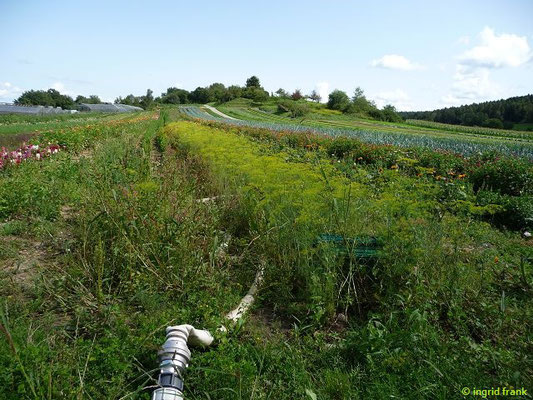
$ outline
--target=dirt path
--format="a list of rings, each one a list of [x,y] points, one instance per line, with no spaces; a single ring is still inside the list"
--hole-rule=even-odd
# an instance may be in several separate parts
[[[203,107],[224,118],[232,120],[236,120],[238,121],[239,119],[234,118],[223,113],[217,109],[209,105],[204,105]]]
[[[156,177],[161,176],[161,169],[163,162],[163,155],[161,150],[155,138],[152,141],[152,145],[150,155],[150,163],[152,176]]]
[[[18,292],[17,288],[21,288],[23,291],[30,290],[33,286],[33,282],[40,270],[52,261],[53,257],[49,254],[50,250],[40,241],[33,239],[22,238],[17,236],[4,236],[0,239],[4,242],[3,250],[7,250],[9,254],[7,257],[0,260],[0,282],[6,282],[0,286],[2,292],[7,291],[13,294]]]
[[[0,134],[0,148],[5,147],[9,150],[13,150],[19,148],[23,142],[27,142],[33,137],[39,133],[35,132],[23,132],[25,133],[7,134]]]

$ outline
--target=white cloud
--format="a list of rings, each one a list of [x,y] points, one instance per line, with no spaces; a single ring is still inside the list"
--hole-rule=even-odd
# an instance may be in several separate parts
[[[490,71],[485,68],[472,68],[459,64],[457,67],[454,77],[455,82],[452,86],[452,89],[466,99],[487,98],[498,94],[499,90],[498,85],[490,81]]]
[[[412,62],[405,57],[400,55],[393,55],[385,55],[378,59],[373,60],[370,64],[371,66],[376,67],[388,69],[405,70],[405,71],[418,70],[423,69],[422,65]]]
[[[413,105],[410,96],[404,91],[400,89],[394,89],[396,90],[382,92],[378,93],[374,96],[376,104],[379,108],[389,104],[395,106],[399,110],[404,111],[408,111],[413,110]]]
[[[328,82],[320,82],[315,85],[316,89],[316,90],[322,98],[321,102],[327,102],[330,91],[330,86]]]
[[[66,89],[65,85],[61,82],[57,81],[59,82],[54,82],[51,87],[51,88],[56,90],[62,94],[65,95],[71,95],[72,93],[68,90]]]
[[[463,36],[458,39],[458,43],[464,45],[468,45],[470,42],[470,37],[468,36]]]
[[[458,105],[506,97],[510,92],[490,79],[491,69],[509,67],[518,67],[527,63],[533,56],[526,37],[521,37],[514,34],[505,34],[497,35],[490,27],[485,27],[478,36],[479,44],[466,51],[458,57],[450,93],[441,98],[442,104],[447,106]]]
[[[14,100],[16,98],[22,93],[22,89],[18,88],[20,87],[15,86],[9,82],[0,82],[0,101],[6,102],[10,102]]]
[[[489,68],[516,67],[527,63],[533,56],[526,37],[522,37],[514,34],[505,34],[497,35],[490,27],[485,27],[479,35],[480,44],[464,52],[459,58],[461,63],[473,66]]]

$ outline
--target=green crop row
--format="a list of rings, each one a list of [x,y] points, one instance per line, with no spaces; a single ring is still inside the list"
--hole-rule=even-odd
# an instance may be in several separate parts
[[[457,132],[465,132],[489,136],[508,137],[513,138],[533,140],[533,133],[521,131],[513,130],[496,129],[492,128],[480,127],[446,124],[437,122],[420,120],[410,119],[406,120],[406,124],[414,126]]]
[[[528,161],[512,157],[503,157],[497,154],[489,153],[468,158],[444,152],[433,151],[422,147],[405,149],[401,147],[371,144],[347,137],[327,137],[309,132],[277,131],[254,127],[242,127],[237,130],[230,125],[213,121],[203,121],[207,125],[234,132],[262,141],[271,142],[283,147],[304,149],[309,152],[316,152],[322,156],[331,156],[349,166],[356,164],[374,165],[386,169],[396,169],[413,177],[428,176],[444,185],[469,184],[473,194],[472,207],[494,205],[487,217],[499,225],[514,229],[533,229],[533,165]]]

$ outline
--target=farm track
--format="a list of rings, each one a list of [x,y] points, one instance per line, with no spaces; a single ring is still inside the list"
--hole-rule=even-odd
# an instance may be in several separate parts
[[[9,288],[10,291],[17,292],[18,287],[24,295],[26,293],[31,293],[32,284],[37,274],[39,269],[50,263],[52,258],[46,245],[40,241],[30,238],[22,238],[15,236],[4,236],[2,239],[6,245],[16,250],[11,253],[11,256],[0,261],[0,269],[1,277],[8,281],[10,285],[1,285],[2,288]]]
[[[232,120],[237,120],[237,119],[227,115],[215,108],[207,104],[203,106],[203,107],[212,112],[223,118],[224,118]]]
[[[160,176],[161,174],[160,170],[162,166],[163,162],[163,154],[160,148],[156,139],[155,137],[152,141],[152,143],[150,155],[150,162],[151,172],[153,176]]]
[[[79,212],[75,207],[64,204],[61,208],[56,224],[61,227],[54,236],[39,238],[33,234],[14,235],[1,237],[5,245],[0,247],[4,253],[0,259],[0,281],[9,282],[9,284],[1,284],[2,291],[8,291],[2,295],[13,295],[23,300],[28,300],[34,297],[36,291],[35,286],[41,273],[45,276],[60,275],[64,274],[62,257],[69,252],[74,239],[72,234],[71,225]]]
[[[24,142],[26,142],[39,133],[37,132],[23,132],[19,133],[11,134],[6,134],[0,135],[0,148],[4,147],[8,150],[12,150],[18,148]]]

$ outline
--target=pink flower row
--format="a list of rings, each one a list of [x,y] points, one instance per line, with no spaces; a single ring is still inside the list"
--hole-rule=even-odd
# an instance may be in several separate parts
[[[2,147],[0,153],[0,169],[1,169],[11,164],[18,165],[24,161],[32,159],[36,160],[40,160],[46,157],[59,152],[60,150],[60,146],[55,144],[50,144],[42,149],[39,145],[30,145],[23,144],[22,147],[14,151],[7,151],[5,147]]]

